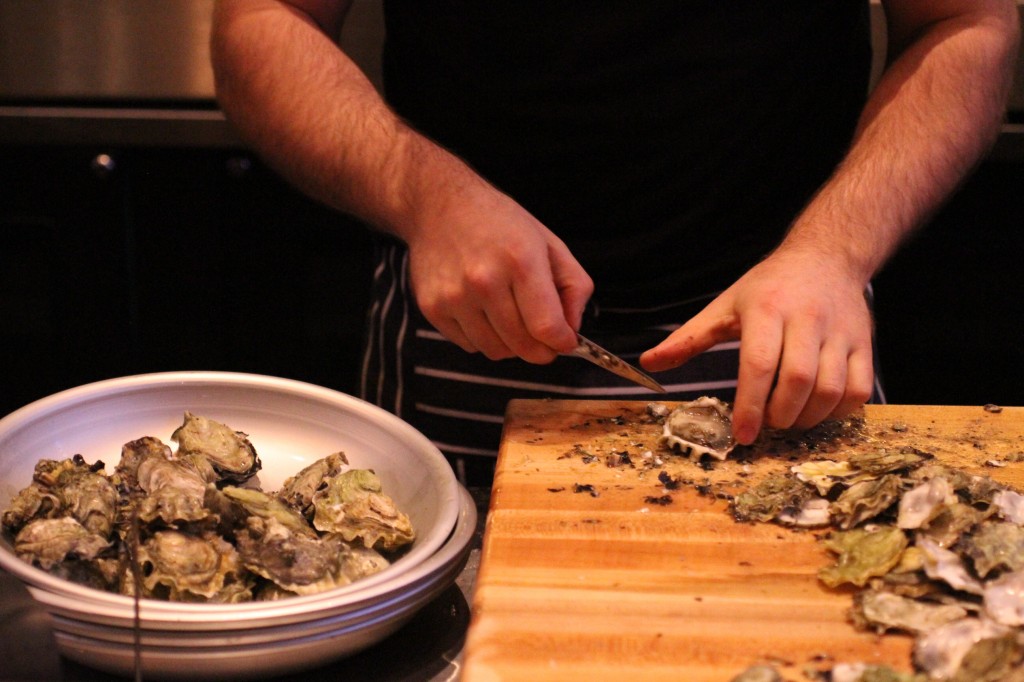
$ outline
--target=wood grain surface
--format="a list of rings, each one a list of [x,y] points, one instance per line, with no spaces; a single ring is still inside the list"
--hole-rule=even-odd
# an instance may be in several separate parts
[[[1024,488],[1024,424],[1024,407],[868,405],[860,416],[804,433],[766,433],[754,447],[738,449],[726,462],[703,463],[665,449],[657,442],[662,428],[643,402],[520,400],[509,404],[493,489],[464,660],[463,680],[684,680],[688,682],[727,682],[751,665],[772,663],[787,680],[807,680],[811,672],[842,662],[884,663],[909,672],[911,639],[901,635],[880,636],[855,630],[845,619],[853,591],[828,589],[817,581],[816,571],[833,562],[819,540],[827,531],[794,530],[776,525],[737,523],[729,512],[730,497],[753,485],[765,475],[811,459],[841,458],[856,451],[913,447],[966,470]]]

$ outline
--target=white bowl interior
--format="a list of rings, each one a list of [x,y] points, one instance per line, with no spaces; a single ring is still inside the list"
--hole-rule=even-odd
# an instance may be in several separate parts
[[[263,489],[271,492],[304,467],[329,453],[344,451],[352,468],[373,468],[400,509],[408,513],[418,535],[411,549],[384,572],[324,593],[286,600],[294,609],[320,599],[355,594],[385,582],[429,557],[446,541],[455,524],[459,509],[457,481],[443,456],[422,434],[390,413],[351,396],[325,388],[291,380],[247,374],[216,372],[172,372],[112,379],[64,391],[31,404],[0,420],[0,509],[4,509],[17,491],[29,484],[35,464],[40,458],[61,459],[80,454],[90,463],[101,459],[112,472],[124,443],[145,436],[157,437],[173,447],[169,436],[180,423],[186,410],[224,423],[248,434],[263,463],[258,479]],[[8,540],[0,540],[0,565],[32,586],[90,601],[134,608],[129,598],[83,587],[54,577],[17,559]],[[146,600],[147,608],[209,615],[214,608],[219,613],[239,613],[266,608],[259,602],[229,605],[175,604]]]

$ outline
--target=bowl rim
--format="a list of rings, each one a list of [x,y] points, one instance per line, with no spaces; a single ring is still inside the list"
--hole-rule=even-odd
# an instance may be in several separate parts
[[[0,435],[18,429],[61,408],[70,401],[164,386],[174,386],[211,384],[263,389],[308,397],[342,406],[360,417],[381,421],[404,442],[408,442],[425,458],[430,468],[443,472],[444,486],[437,493],[442,500],[438,533],[416,548],[418,561],[431,557],[449,540],[460,513],[459,484],[444,455],[425,435],[397,416],[365,400],[333,389],[299,380],[251,373],[207,370],[185,370],[128,375],[98,381],[66,389],[29,403],[0,419]],[[211,609],[238,617],[269,617],[266,612],[277,610],[267,605],[285,602],[298,606],[312,606],[326,600],[360,598],[364,592],[379,590],[382,584],[415,567],[417,562],[404,561],[410,556],[406,553],[385,570],[349,584],[309,595],[299,595],[277,602],[247,602],[235,604],[188,603],[146,599],[142,601],[144,609],[154,612],[165,612],[177,620],[184,618],[200,621],[211,616]],[[0,544],[0,568],[13,574],[31,587],[66,596],[95,605],[102,604],[134,610],[134,598],[80,585],[53,575],[20,559],[5,544]]]

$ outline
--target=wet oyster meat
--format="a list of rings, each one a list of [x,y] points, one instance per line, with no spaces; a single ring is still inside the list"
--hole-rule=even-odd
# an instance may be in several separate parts
[[[732,431],[732,413],[731,406],[715,398],[704,396],[692,401],[683,403],[670,412],[665,419],[661,441],[667,446],[674,447],[698,457],[708,455],[719,460],[724,460],[735,447],[736,443]]]
[[[53,574],[88,586],[140,597],[192,602],[232,603],[313,593],[343,585],[385,569],[416,536],[410,520],[384,491],[379,478],[371,471],[350,468],[344,452],[331,453],[288,478],[277,492],[260,491],[255,476],[262,466],[249,436],[213,420],[186,411],[183,422],[170,436],[177,449],[150,435],[126,442],[110,475],[101,460],[89,465],[80,455],[64,460],[39,460],[29,485],[18,492],[2,515],[2,529],[19,558]]]

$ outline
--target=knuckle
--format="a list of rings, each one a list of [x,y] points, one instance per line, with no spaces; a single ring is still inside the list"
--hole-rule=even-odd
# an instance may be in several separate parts
[[[831,405],[835,405],[843,398],[846,391],[846,387],[835,382],[825,382],[815,386],[815,393],[818,399],[822,402]]]
[[[496,272],[493,268],[485,267],[481,264],[467,269],[464,274],[467,289],[472,292],[479,293],[491,291],[495,288],[497,279]],[[467,295],[464,289],[460,289],[457,295],[460,297]]]
[[[792,389],[801,390],[805,390],[814,385],[816,378],[816,374],[808,367],[801,366],[787,369],[780,378],[781,383]]]
[[[765,350],[753,349],[743,360],[752,376],[761,378],[770,376],[774,374],[777,366],[777,359],[775,355]]]
[[[439,299],[431,297],[432,298],[421,298],[418,302],[418,306],[426,319],[436,326],[438,326],[438,320],[445,316],[445,306],[441,303]]]

